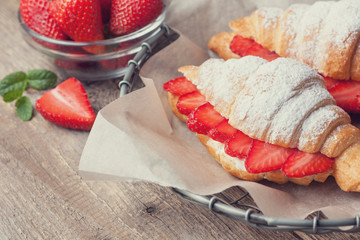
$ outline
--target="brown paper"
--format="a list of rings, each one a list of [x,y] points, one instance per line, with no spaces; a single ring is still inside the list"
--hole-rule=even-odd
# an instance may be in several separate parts
[[[189,64],[198,65],[209,57],[206,48],[207,39],[215,33],[228,30],[227,21],[250,14],[257,6],[266,5],[268,1],[205,1],[173,0],[169,6],[167,23],[181,33],[181,37],[172,44],[151,58],[143,67],[141,73],[145,87],[135,91],[113,102],[101,110],[98,115],[83,152],[79,166],[80,173],[89,179],[103,180],[138,181],[149,181],[165,186],[170,186],[191,191],[198,194],[209,194],[216,193],[236,185],[245,188],[265,215],[290,218],[303,218],[315,210],[322,210],[329,218],[341,218],[352,217],[360,211],[360,193],[346,193],[340,190],[331,177],[325,184],[313,183],[308,187],[299,186],[291,183],[280,185],[264,181],[258,183],[243,181],[230,175],[211,157],[192,132],[187,129],[186,125],[176,118],[172,113],[167,101],[167,93],[162,90],[163,83],[180,75],[177,71],[178,67]]]

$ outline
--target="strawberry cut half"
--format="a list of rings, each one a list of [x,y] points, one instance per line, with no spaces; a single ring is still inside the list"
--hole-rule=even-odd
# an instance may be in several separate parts
[[[344,109],[345,111],[355,113],[360,113],[360,84],[359,82],[351,81],[338,81],[338,83],[337,84],[332,86],[332,88],[328,89],[329,93],[333,96],[338,106]]]
[[[225,119],[213,128],[209,130],[208,135],[210,137],[215,140],[220,142],[223,143],[235,135],[238,130],[233,127],[229,124],[227,119]]]
[[[251,48],[250,48],[242,55],[246,56],[250,55],[253,56],[257,56],[269,61],[275,60],[275,59],[279,58],[279,54],[278,56],[275,52],[269,51],[269,50],[265,48],[261,45],[257,43],[254,43]]]
[[[232,52],[242,57],[243,57],[246,51],[252,47],[255,43],[255,41],[251,39],[242,37],[243,36],[237,35],[236,34],[230,44],[230,48]]]
[[[36,102],[36,109],[43,117],[45,119],[57,125],[67,128],[82,130],[90,130],[92,127],[96,116],[91,106],[85,90],[81,83],[76,79],[72,77],[58,85],[57,87],[44,93]]]
[[[294,151],[285,162],[282,167],[283,173],[288,177],[302,177],[319,173],[323,172],[331,168],[334,163],[334,159],[326,157],[324,154],[318,153],[313,154],[299,151]]]
[[[242,158],[243,158],[247,157],[252,147],[253,141],[254,140],[240,131],[238,131],[234,134],[232,138],[228,139],[225,143],[224,152],[233,157]]]
[[[200,106],[194,111],[190,114],[187,123],[188,128],[192,131],[196,132],[200,134],[204,134],[206,135],[209,131],[211,129],[218,125],[221,121],[222,122],[225,118],[221,116],[218,112],[214,110],[214,107],[208,102]]]
[[[278,170],[280,169],[284,163],[293,152],[295,150],[288,148],[286,148],[267,143],[257,140],[253,140],[253,145],[251,149],[245,162],[245,166],[246,170],[250,173],[260,173]]]
[[[196,85],[195,85],[185,77],[180,77],[171,80],[163,84],[163,89],[166,91],[171,93],[175,95],[183,95],[197,90],[197,89]]]
[[[206,103],[207,102],[205,98],[198,90],[191,92],[180,96],[176,104],[176,106],[180,113],[185,114],[183,115],[188,115],[192,112],[198,107]]]

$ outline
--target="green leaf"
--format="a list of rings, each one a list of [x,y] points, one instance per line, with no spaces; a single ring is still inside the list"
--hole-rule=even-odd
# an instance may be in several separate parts
[[[8,75],[3,78],[0,82],[0,95],[2,96],[6,93],[10,91],[17,90],[25,90],[27,86],[27,80],[26,75],[24,72],[20,71],[19,72],[15,72]]]
[[[3,100],[6,102],[11,102],[21,97],[23,93],[23,90],[13,90],[6,92],[3,96]]]
[[[57,76],[55,73],[48,70],[41,69],[37,69],[35,70],[29,70],[28,73],[27,77],[29,82],[29,86],[31,86],[31,87],[39,90],[43,90],[51,87],[54,86],[57,80]]]
[[[16,101],[15,105],[17,109],[17,114],[23,121],[27,121],[31,119],[33,114],[33,108],[30,100],[27,96],[23,96]]]

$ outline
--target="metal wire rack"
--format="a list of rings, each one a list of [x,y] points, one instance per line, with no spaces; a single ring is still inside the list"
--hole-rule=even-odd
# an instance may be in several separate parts
[[[349,233],[360,232],[360,214],[353,218],[341,219],[328,219],[319,211],[302,220],[285,218],[278,218],[264,215],[260,209],[256,207],[249,193],[239,187],[234,187],[218,194],[209,196],[202,196],[181,189],[171,188],[179,197],[192,203],[200,205],[209,209],[214,212],[242,222],[250,226],[261,229],[281,231],[299,231],[307,233],[322,234],[333,232],[345,232]],[[175,40],[179,36],[167,26],[162,25],[160,30],[153,38],[146,42],[142,43],[141,49],[132,60],[128,61],[128,69],[123,79],[119,83],[120,93],[120,97],[132,91],[135,83],[139,76],[139,72],[141,67],[150,56]]]

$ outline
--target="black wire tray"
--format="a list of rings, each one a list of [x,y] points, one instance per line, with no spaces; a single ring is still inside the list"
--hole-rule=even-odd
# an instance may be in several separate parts
[[[315,212],[303,220],[286,218],[278,218],[264,215],[260,209],[256,207],[254,202],[248,192],[239,187],[234,187],[218,194],[207,196],[203,196],[192,193],[188,191],[175,188],[171,189],[181,198],[192,203],[208,208],[214,212],[242,222],[250,226],[261,229],[280,231],[298,231],[315,234],[322,234],[334,232],[344,232],[349,233],[360,232],[360,214],[353,218],[339,219],[328,219],[319,211]],[[179,35],[163,23],[160,30],[153,38],[146,42],[142,43],[141,49],[132,60],[128,61],[128,68],[122,80],[118,85],[120,89],[120,97],[132,91],[135,83],[139,76],[139,72],[141,67],[149,57],[167,45],[176,40]]]

